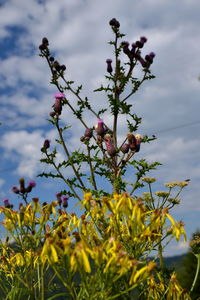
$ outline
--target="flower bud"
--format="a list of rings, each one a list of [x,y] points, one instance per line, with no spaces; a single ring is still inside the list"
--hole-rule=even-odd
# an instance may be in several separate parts
[[[105,142],[107,150],[107,152],[111,157],[116,156],[114,155],[118,152],[117,151],[115,147],[111,141],[112,140],[106,140]]]
[[[54,57],[51,56],[49,59],[50,62],[54,62]]]
[[[112,26],[118,28],[120,27],[120,25],[119,21],[116,20],[116,18],[112,18],[114,19],[111,19],[109,23],[111,27]]]
[[[48,40],[45,36],[42,40],[42,44],[48,46],[49,44]]]
[[[53,111],[54,112],[50,112],[49,114],[52,118],[55,117],[56,113]]]
[[[10,205],[9,200],[10,199],[7,198],[3,199],[3,201],[5,208],[10,208]]]
[[[20,187],[20,191],[21,193],[25,193],[25,188],[24,184],[25,184],[24,178],[21,178],[19,181]]]
[[[63,207],[66,208],[68,207],[68,202],[69,196],[63,196],[62,201]]]
[[[147,38],[144,36],[142,36],[141,38],[140,36],[140,40],[143,44],[147,42]]]
[[[124,143],[126,144],[123,144],[120,150],[125,154],[128,153],[130,146],[128,143]]]
[[[141,48],[142,48],[144,44],[140,41],[136,41],[135,45],[136,43],[136,47]]]
[[[50,140],[46,139],[43,144],[43,147],[41,149],[42,152],[45,152],[50,146]]]
[[[84,142],[86,138],[84,137],[86,136],[82,136],[80,139],[81,142]]]
[[[63,72],[66,70],[66,66],[65,65],[61,65],[60,67]]]
[[[62,194],[60,192],[56,194],[57,201],[60,206],[62,202],[62,197],[61,199]]]
[[[62,107],[61,98],[56,98],[54,105],[52,106],[55,112],[59,114],[57,115],[60,115],[62,111]]]
[[[104,123],[102,119],[98,119],[98,122],[96,126],[95,127],[95,128],[97,135],[103,136],[104,135],[106,131],[104,125]]]
[[[142,140],[142,136],[140,134],[136,134],[135,136],[136,140],[136,152],[139,152],[140,148],[140,145]]]
[[[86,128],[84,136],[88,138],[91,138],[93,133],[93,129],[91,128]]]
[[[126,55],[131,56],[131,52],[129,48],[129,42],[125,41],[124,40],[121,44],[123,48],[123,51]]]
[[[13,186],[12,189],[13,192],[17,194],[19,194],[19,189],[15,186]]]
[[[135,136],[131,133],[128,133],[127,136],[129,144],[130,149],[133,151],[137,150],[136,149],[136,140]]]
[[[43,44],[42,44],[40,45],[39,46],[39,50],[44,51],[46,48],[47,47]]]
[[[112,60],[111,59],[107,59],[106,61],[107,65],[107,71],[108,73],[112,73],[113,70],[112,65]]]
[[[27,193],[31,192],[33,187],[37,186],[36,185],[36,182],[32,180],[31,182],[30,180],[28,187],[25,189]]]
[[[139,60],[143,68],[146,68],[148,65],[148,63],[141,57],[140,56]]]

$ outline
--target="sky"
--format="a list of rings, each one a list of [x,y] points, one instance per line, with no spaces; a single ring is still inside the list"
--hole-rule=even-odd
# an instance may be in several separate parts
[[[37,180],[37,185],[31,196],[39,196],[42,201],[50,201],[55,199],[55,193],[64,187],[62,182],[35,177],[46,168],[39,163],[43,141],[47,138],[53,142],[56,137],[56,130],[46,121],[54,101],[55,86],[50,85],[50,73],[45,60],[40,57],[38,47],[43,37],[47,37],[52,51],[58,60],[67,66],[67,78],[77,81],[77,85],[83,84],[82,95],[90,98],[95,108],[105,105],[105,97],[92,92],[105,81],[106,67],[105,60],[113,57],[113,49],[107,44],[113,37],[108,22],[114,17],[120,21],[121,31],[126,34],[125,39],[131,43],[143,36],[148,37],[143,53],[155,52],[156,56],[151,69],[156,78],[143,84],[142,88],[131,99],[135,112],[144,119],[137,133],[152,135],[156,135],[157,139],[149,144],[143,144],[136,158],[145,158],[149,161],[158,161],[163,164],[150,175],[157,177],[156,190],[163,190],[163,184],[170,181],[192,179],[189,185],[181,195],[181,204],[172,212],[175,218],[184,222],[188,240],[195,230],[200,227],[199,217],[200,213],[199,185],[200,179],[200,116],[200,82],[198,78],[200,74],[200,59],[199,52],[200,22],[199,18],[200,4],[198,0],[101,0],[37,0],[0,0],[0,120],[1,124],[0,129],[1,140],[0,147],[0,198],[8,197],[16,206],[19,201],[11,191],[11,187],[18,184],[18,179],[23,176],[26,181]],[[70,151],[78,148],[80,143],[79,139],[84,130],[67,110],[63,115],[66,125],[72,125],[67,141]],[[187,251],[187,244],[182,242],[173,244],[166,249],[165,256],[178,255]],[[123,118],[120,122],[120,134],[127,134]],[[96,120],[87,114],[85,120],[93,126]],[[109,125],[110,116],[105,114],[104,119]],[[64,158],[62,152],[58,159]],[[70,209],[74,209],[70,202]]]

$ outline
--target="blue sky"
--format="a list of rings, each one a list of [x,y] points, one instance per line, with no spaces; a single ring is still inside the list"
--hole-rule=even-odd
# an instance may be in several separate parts
[[[57,59],[66,65],[69,78],[75,80],[79,84],[83,83],[83,96],[88,95],[96,107],[104,103],[103,95],[96,95],[91,92],[104,81],[105,67],[105,60],[112,57],[112,49],[107,43],[112,37],[108,23],[111,18],[115,17],[121,22],[121,31],[127,34],[126,39],[132,43],[142,36],[146,36],[148,40],[144,52],[154,51],[157,55],[151,69],[156,78],[150,82],[146,82],[141,89],[133,98],[134,108],[137,114],[143,118],[143,122],[138,132],[142,134],[155,134],[158,139],[148,145],[143,145],[136,158],[145,158],[151,161],[157,160],[164,164],[151,174],[159,179],[154,189],[163,190],[163,183],[176,180],[191,179],[191,183],[182,194],[182,201],[173,214],[176,218],[184,221],[188,238],[200,225],[199,219],[200,209],[199,193],[200,171],[200,137],[199,133],[200,123],[199,111],[200,107],[200,82],[198,78],[200,70],[199,47],[200,25],[199,16],[200,4],[198,0],[182,0],[180,6],[180,0],[143,0],[139,1],[127,0],[103,0],[99,1],[79,0],[48,0],[44,1],[28,0],[7,0],[0,2],[0,120],[3,124],[0,128],[1,141],[0,146],[1,157],[0,166],[0,198],[9,197],[12,202],[18,203],[18,199],[11,193],[10,188],[18,183],[18,178],[25,177],[27,181],[33,179],[37,180],[37,186],[31,196],[39,196],[44,201],[54,200],[56,192],[63,188],[63,184],[56,181],[36,179],[36,175],[44,168],[38,163],[41,156],[40,149],[46,137],[53,141],[56,136],[56,132],[46,120],[54,100],[53,95],[56,91],[54,87],[49,84],[50,75],[46,62],[39,57],[38,46],[44,36],[49,37],[50,47]],[[80,144],[79,139],[83,132],[83,128],[77,122],[70,113],[66,111],[63,116],[67,124],[73,127],[67,142],[71,151]],[[166,251],[166,255],[180,254],[187,250],[187,245],[181,243],[177,244],[173,243]],[[120,124],[120,135],[124,134],[125,124],[121,119]],[[87,122],[93,123],[97,121],[86,115]],[[109,115],[103,117],[109,124]],[[74,209],[72,203],[70,209]]]

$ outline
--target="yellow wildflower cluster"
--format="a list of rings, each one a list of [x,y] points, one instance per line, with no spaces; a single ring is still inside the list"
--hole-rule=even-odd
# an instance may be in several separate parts
[[[32,280],[41,282],[41,278],[50,267],[53,271],[55,278],[60,279],[71,295],[77,294],[80,289],[75,287],[73,276],[78,273],[89,298],[96,293],[88,283],[91,279],[99,285],[103,283],[102,294],[106,299],[112,299],[116,294],[116,285],[118,284],[123,287],[123,293],[136,289],[143,283],[150,287],[146,292],[147,300],[149,296],[159,299],[157,295],[166,288],[161,279],[159,283],[153,279],[157,263],[143,259],[158,247],[161,239],[167,243],[170,235],[179,240],[182,235],[185,239],[185,232],[182,223],[175,221],[169,213],[167,208],[149,210],[145,200],[141,197],[132,198],[129,194],[115,194],[109,197],[95,198],[88,191],[84,196],[81,205],[85,212],[79,217],[57,207],[57,201],[41,207],[39,203],[34,201],[16,211],[1,206],[0,210],[4,217],[3,225],[14,240],[16,247],[12,247],[7,241],[1,244],[1,271],[11,278],[11,283],[20,278],[20,282],[28,289],[33,289],[30,279],[32,275]],[[39,279],[35,278],[36,274],[40,275]],[[40,288],[39,283],[34,288]],[[167,225],[167,219],[171,222]]]

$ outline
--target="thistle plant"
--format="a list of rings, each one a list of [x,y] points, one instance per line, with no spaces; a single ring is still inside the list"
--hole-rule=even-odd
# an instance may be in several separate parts
[[[30,193],[37,183],[30,181],[27,187],[23,178],[19,180],[19,186],[13,186],[12,191],[23,200],[17,210],[6,198],[0,212],[4,217],[2,224],[6,232],[6,239],[0,242],[0,289],[3,299],[11,300],[26,299],[32,300],[72,299],[76,300],[93,299],[105,300],[118,299],[146,299],[150,300],[169,299],[190,300],[189,293],[180,286],[175,273],[167,270],[163,261],[163,251],[174,237],[178,242],[181,237],[186,238],[183,222],[174,220],[170,210],[180,202],[179,196],[183,188],[188,185],[188,181],[166,183],[164,191],[154,191],[155,178],[147,177],[146,173],[155,168],[160,163],[156,162],[150,164],[144,159],[139,160],[135,158],[143,143],[152,141],[154,137],[142,136],[137,132],[141,119],[132,110],[132,105],[129,100],[145,81],[153,78],[150,68],[156,55],[152,52],[143,56],[141,50],[147,41],[147,37],[142,37],[130,46],[129,42],[121,41],[124,36],[120,31],[120,24],[115,18],[109,22],[115,38],[110,43],[114,48],[114,59],[106,59],[107,83],[94,91],[102,92],[107,96],[109,106],[96,112],[87,98],[81,95],[82,86],[74,87],[74,82],[68,79],[65,65],[59,63],[50,52],[48,39],[44,37],[39,47],[41,56],[45,58],[51,71],[51,82],[57,89],[49,121],[57,129],[58,135],[56,141],[66,154],[66,159],[57,163],[58,148],[52,149],[50,140],[46,139],[41,149],[43,156],[40,162],[53,166],[55,172],[44,172],[38,176],[50,177],[62,179],[66,185],[66,189],[58,192],[51,203],[41,202],[39,198],[30,199]],[[69,150],[64,132],[71,129],[70,124],[65,124],[62,117],[65,107],[69,108],[75,117],[83,126],[83,134],[80,138],[80,147],[74,151]],[[127,120],[127,130],[121,142],[118,133],[119,117],[125,115]],[[78,205],[83,214],[79,217],[68,210],[68,202],[78,198]],[[127,182],[127,169],[132,166],[135,171],[135,181]],[[96,118],[96,125],[83,118],[86,110]],[[146,189],[139,197],[134,192],[142,186]],[[142,78],[135,78],[136,68],[141,68]],[[109,111],[112,116],[112,127],[106,120]],[[69,99],[69,93],[78,101],[72,104]],[[68,170],[73,172],[73,176],[66,175]],[[84,171],[83,164],[87,164],[88,169]],[[102,177],[106,181],[101,185]],[[156,256],[151,257],[153,250]],[[107,188],[109,183],[112,189]]]
[[[156,162],[149,164],[144,160],[135,160],[135,156],[140,150],[141,143],[149,142],[155,138],[146,136],[142,137],[137,131],[141,120],[133,110],[132,97],[144,82],[153,78],[150,68],[156,55],[152,52],[143,56],[142,53],[143,47],[147,41],[147,37],[142,37],[130,46],[129,42],[121,40],[125,35],[120,32],[120,23],[114,18],[109,22],[115,38],[108,43],[114,48],[114,59],[106,59],[106,76],[107,84],[99,86],[94,92],[103,92],[108,100],[108,108],[103,107],[98,111],[94,110],[88,98],[81,95],[82,85],[75,87],[74,81],[68,79],[67,70],[66,66],[58,62],[51,54],[49,47],[49,43],[47,38],[43,38],[42,43],[39,47],[41,53],[40,55],[46,59],[51,72],[51,84],[55,85],[58,91],[55,95],[55,100],[49,121],[58,130],[58,136],[57,143],[61,145],[66,156],[66,160],[56,165],[57,148],[51,150],[49,142],[45,140],[42,151],[46,157],[41,159],[41,162],[52,165],[57,173],[43,173],[39,176],[54,177],[58,177],[65,181],[68,187],[67,194],[80,200],[80,192],[85,191],[91,191],[93,195],[98,196],[107,195],[109,190],[119,193],[127,191],[132,195],[137,188],[141,186],[139,179],[152,169],[153,169],[160,163]],[[83,126],[83,135],[80,139],[80,144],[84,143],[84,149],[80,151],[81,145],[74,151],[70,152],[67,146],[67,140],[64,135],[65,130],[70,130],[70,126],[63,125],[62,115],[65,107],[69,108],[75,117]],[[123,140],[120,142],[118,138],[118,121],[121,116],[126,116],[127,130],[124,134]],[[137,170],[135,182],[127,182],[126,173],[128,167],[132,167]],[[92,124],[83,118],[86,111],[96,118],[96,124]],[[106,118],[110,112],[112,119],[112,125],[109,129]],[[70,178],[64,175],[70,167],[74,175]],[[135,74],[137,69],[141,69],[141,78],[137,78]],[[87,163],[89,172],[84,172],[82,166]],[[98,179],[103,177],[105,179],[102,187]],[[70,102],[69,98],[72,94],[76,104]],[[108,187],[106,192],[104,187],[106,183]]]

